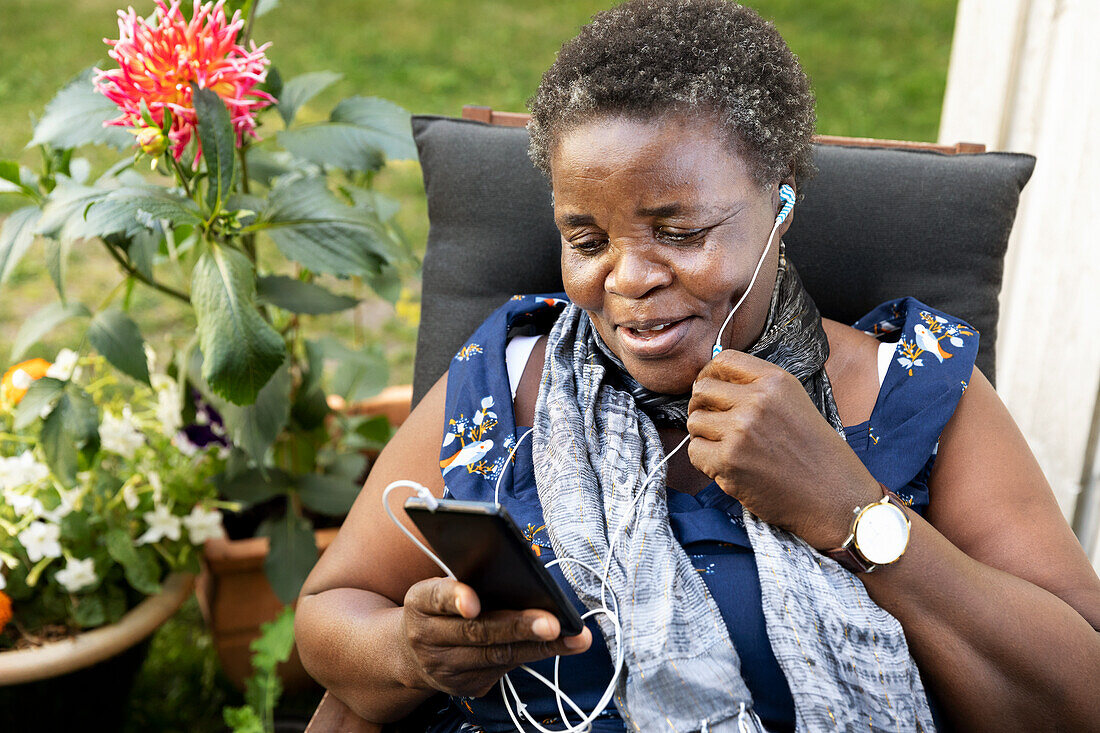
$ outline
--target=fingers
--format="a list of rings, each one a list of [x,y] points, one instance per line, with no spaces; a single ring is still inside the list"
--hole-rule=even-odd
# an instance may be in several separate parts
[[[460,618],[438,619],[434,629],[432,643],[443,646],[486,646],[503,643],[511,643],[524,641],[543,642],[556,639],[560,633],[560,624],[553,615],[543,611],[532,610],[528,611],[494,611],[472,619]]]
[[[404,605],[422,614],[434,616],[459,616],[465,618],[475,618],[480,612],[480,601],[473,589],[463,583],[447,578],[432,578],[416,583],[409,588],[404,601]]]

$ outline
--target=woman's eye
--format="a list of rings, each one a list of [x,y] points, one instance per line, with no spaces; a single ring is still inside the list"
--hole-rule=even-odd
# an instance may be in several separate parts
[[[662,239],[675,242],[688,242],[693,240],[705,232],[705,229],[681,229],[666,227],[658,227],[656,230],[657,236]]]
[[[606,244],[607,239],[599,238],[590,238],[586,239],[571,241],[569,243],[570,248],[583,254],[592,254],[601,250]]]

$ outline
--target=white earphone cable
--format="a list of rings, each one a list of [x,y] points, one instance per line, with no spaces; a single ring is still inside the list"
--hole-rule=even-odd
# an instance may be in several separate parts
[[[588,733],[594,720],[604,711],[613,696],[625,659],[618,599],[608,581],[614,549],[627,525],[633,522],[649,485],[669,459],[684,447],[690,439],[689,434],[653,468],[639,489],[629,508],[610,537],[607,556],[601,571],[577,559],[562,557],[545,564],[550,567],[564,563],[574,563],[601,580],[601,607],[588,610],[581,618],[585,620],[597,614],[606,614],[613,627],[616,650],[613,675],[595,708],[587,714],[559,686],[560,655],[555,658],[553,682],[526,664],[520,667],[555,693],[557,709],[566,728],[550,729],[543,726],[528,712],[508,674],[503,675],[498,684],[508,714],[518,732],[525,733],[521,717],[540,733]],[[794,206],[794,191],[784,184],[780,189],[780,197],[785,203],[776,220],[747,288],[733,307],[720,328],[712,352],[712,358],[722,351],[721,341],[726,328],[753,288],[777,231]],[[411,488],[434,509],[439,501],[427,488],[413,481],[399,480],[388,485],[383,492],[382,501],[387,515],[401,531],[451,579],[458,580],[447,565],[404,526],[391,510],[388,500],[390,493],[397,488]],[[496,481],[494,492],[494,504],[498,506],[502,479],[522,441],[534,432],[531,427],[513,445]],[[755,718],[755,713],[743,705],[737,719],[739,731],[747,728],[746,714]],[[575,724],[571,723],[565,711],[567,705],[581,720]],[[608,590],[615,608],[608,608]]]

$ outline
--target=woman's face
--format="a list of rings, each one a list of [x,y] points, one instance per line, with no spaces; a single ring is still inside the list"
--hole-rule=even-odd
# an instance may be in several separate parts
[[[568,132],[558,141],[551,158],[556,223],[562,235],[561,263],[565,289],[571,300],[588,313],[597,331],[635,379],[653,391],[674,394],[688,392],[698,372],[706,364],[724,319],[748,286],[780,207],[776,184],[764,189],[753,180],[745,163],[708,119],[670,115],[647,121],[618,117],[595,119]],[[778,242],[774,243],[752,290],[724,333],[723,346],[744,350],[759,336],[766,318],[778,264]]]

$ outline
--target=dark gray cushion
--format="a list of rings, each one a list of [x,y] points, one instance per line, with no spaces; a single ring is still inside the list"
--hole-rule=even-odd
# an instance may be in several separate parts
[[[982,332],[978,365],[991,380],[994,376],[996,327],[1005,251],[1021,191],[1031,175],[1036,159],[1027,155],[1003,153],[953,155],[903,150],[818,145],[814,153],[821,173],[808,183],[784,242],[808,289],[824,316],[849,324],[883,301],[908,295],[968,322]],[[553,223],[549,183],[528,161],[526,130],[440,117],[414,116],[412,124],[424,176],[430,225],[423,277],[423,298],[414,379],[414,405],[448,367],[450,358],[485,317],[513,294],[561,291],[559,234]]]

